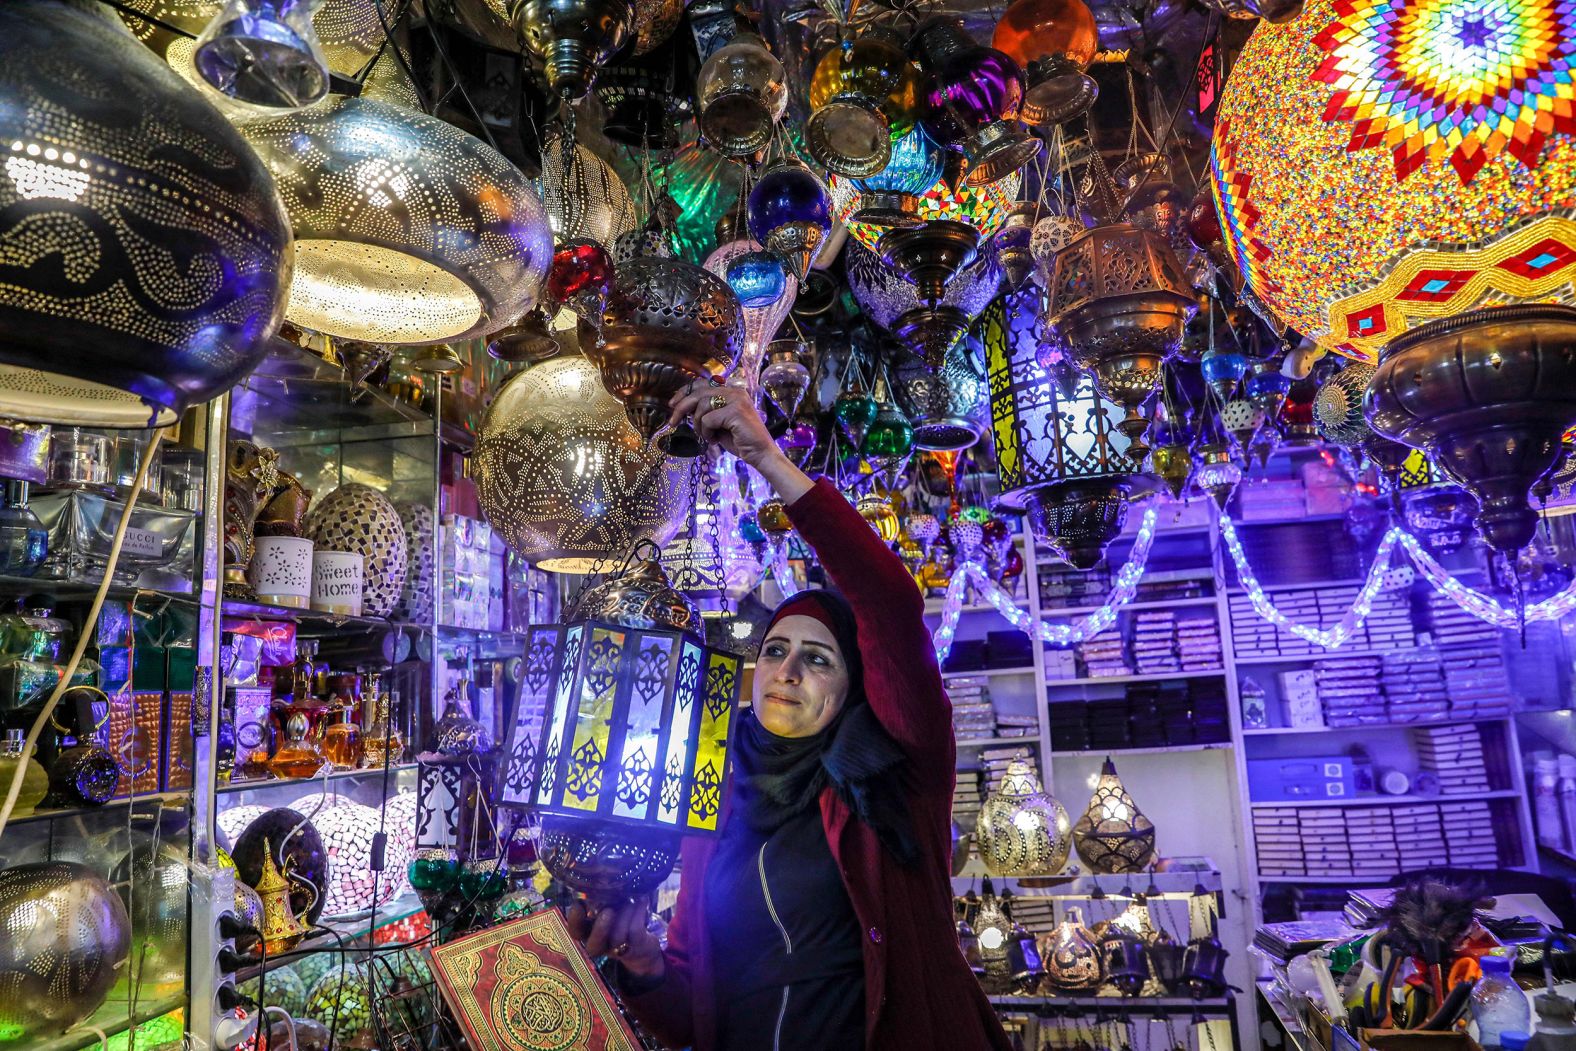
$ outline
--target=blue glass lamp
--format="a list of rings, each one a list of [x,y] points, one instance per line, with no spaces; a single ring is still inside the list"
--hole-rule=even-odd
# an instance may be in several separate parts
[[[1266,417],[1273,420],[1277,417],[1292,385],[1292,380],[1283,374],[1276,363],[1258,362],[1244,383],[1244,394],[1252,405],[1265,413]]]
[[[917,126],[893,144],[891,157],[885,169],[872,177],[856,181],[861,193],[850,220],[884,226],[910,226],[919,224],[920,199],[944,176],[945,151],[933,142],[921,126]]]
[[[759,250],[746,253],[731,260],[726,267],[725,279],[737,296],[742,306],[749,309],[766,307],[778,302],[787,290],[788,276],[782,259],[771,252]]]
[[[1206,351],[1200,361],[1200,370],[1204,379],[1220,398],[1223,403],[1229,400],[1247,371],[1248,363],[1246,356],[1237,350],[1224,350],[1217,347]]]
[[[807,166],[794,161],[782,161],[768,168],[750,194],[748,201],[748,224],[751,236],[784,259],[796,277],[802,282],[818,249],[831,230],[831,198],[826,186]]]

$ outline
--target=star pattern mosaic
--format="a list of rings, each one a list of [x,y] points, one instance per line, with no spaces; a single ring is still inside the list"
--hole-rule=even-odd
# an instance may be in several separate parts
[[[1333,88],[1323,120],[1351,122],[1350,151],[1384,147],[1392,151],[1397,179],[1405,179],[1427,161],[1446,158],[1463,183],[1470,183],[1488,160],[1504,151],[1530,168],[1538,165],[1550,134],[1576,134],[1572,73],[1576,4],[1567,0],[1338,0],[1333,19],[1314,38],[1325,55],[1313,78]]]

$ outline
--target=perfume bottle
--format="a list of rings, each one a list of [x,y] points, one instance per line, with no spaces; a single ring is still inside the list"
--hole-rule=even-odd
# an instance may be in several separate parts
[[[0,504],[0,573],[25,577],[33,576],[46,560],[49,548],[49,535],[38,516],[28,505],[29,482],[6,480],[4,484],[5,499]]]
[[[375,769],[400,763],[403,759],[404,743],[390,712],[398,707],[398,695],[379,691],[375,696],[373,716],[363,740],[363,767]]]
[[[362,749],[360,728],[353,720],[353,711],[342,696],[330,709],[321,733],[323,754],[338,771],[355,769],[361,757]]]
[[[318,773],[324,762],[324,757],[316,741],[308,736],[310,725],[305,714],[297,712],[289,716],[285,728],[285,740],[269,763],[269,769],[279,778],[307,778]]]
[[[14,815],[31,813],[45,797],[48,791],[48,777],[41,765],[25,751],[25,733],[19,729],[6,730],[4,743],[0,743],[0,784],[8,790],[18,765],[25,765],[26,769],[13,812]]]
[[[58,661],[64,642],[73,630],[68,621],[53,617],[51,608],[39,606],[22,613],[12,613],[0,618],[0,655],[42,662]]]

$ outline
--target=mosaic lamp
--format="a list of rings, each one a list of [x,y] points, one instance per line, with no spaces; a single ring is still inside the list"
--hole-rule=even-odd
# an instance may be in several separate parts
[[[787,160],[774,163],[765,171],[750,193],[748,200],[748,226],[751,237],[784,258],[796,279],[802,282],[819,248],[831,230],[830,197],[824,184],[808,167],[796,161]]]
[[[907,134],[915,125],[920,112],[920,73],[891,32],[875,25],[855,36],[832,45],[817,62],[809,87],[810,114],[804,125],[805,145],[814,161],[836,174],[857,178],[872,176],[884,170],[891,156],[893,141]]]
[[[1576,28],[1568,8],[1556,0],[1460,0],[1423,8],[1406,0],[1309,0],[1300,18],[1280,25],[1261,23],[1254,31],[1221,92],[1208,170],[1226,245],[1250,292],[1280,320],[1326,348],[1373,363],[1387,343],[1411,327],[1492,304],[1511,305],[1567,297],[1576,259],[1569,209],[1576,156],[1571,69]]]
[[[1058,254],[1047,292],[1046,316],[1074,362],[1093,376],[1100,394],[1128,410],[1119,427],[1129,439],[1139,440],[1149,423],[1139,410],[1160,387],[1163,363],[1177,352],[1185,325],[1198,308],[1174,253],[1162,235],[1127,224],[1098,226],[1072,241]]]
[[[960,155],[937,148],[936,153],[942,163],[942,172],[927,189],[920,191],[915,212],[902,223],[882,224],[856,216],[867,200],[860,186],[879,182],[887,173],[875,180],[855,181],[832,175],[829,180],[836,219],[847,227],[852,238],[870,251],[877,251],[881,239],[891,225],[927,224],[939,220],[957,221],[974,228],[974,244],[990,238],[1002,228],[1021,187],[1022,175],[1016,172],[997,182],[975,187],[967,186],[965,179],[966,166]],[[894,164],[903,157],[906,138],[894,145]]]
[[[1088,808],[1074,827],[1073,836],[1078,855],[1097,873],[1138,872],[1149,866],[1155,858],[1155,829],[1153,823],[1139,810],[1121,782],[1113,762],[1108,757],[1103,765]]]
[[[1116,427],[1117,406],[1099,396],[1090,378],[1082,377],[1070,396],[1057,390],[1038,366],[1034,292],[1012,293],[986,312],[981,330],[990,394],[992,425],[1002,491],[995,508],[1027,515],[1031,531],[1077,569],[1090,569],[1100,562],[1106,546],[1121,533],[1131,499],[1151,491],[1156,481],[1142,472]]]
[[[542,821],[538,854],[545,868],[568,886],[600,903],[637,897],[654,890],[671,871],[683,836],[715,836],[722,826],[723,795],[741,682],[741,658],[703,644],[699,611],[669,584],[658,563],[647,559],[630,572],[589,590],[566,623],[532,628],[528,634],[517,721],[511,729],[510,756],[500,797],[502,805],[532,808]]]
[[[565,354],[510,376],[498,391],[482,422],[474,455],[479,503],[488,521],[517,555],[549,572],[588,573],[607,570],[645,536],[663,544],[674,536],[687,516],[692,491],[688,466],[650,449],[628,421],[621,405],[603,386],[597,368],[579,354]]]
[[[552,257],[553,240],[542,202],[524,175],[494,149],[447,122],[375,99],[333,96],[326,102],[296,113],[244,123],[241,132],[272,172],[296,233],[296,266],[286,316],[299,326],[340,338],[383,344],[425,345],[479,337],[514,322],[535,303]]]
[[[1373,367],[1361,362],[1349,362],[1347,366],[1319,386],[1313,405],[1313,414],[1320,433],[1327,443],[1349,448],[1359,446],[1371,432],[1363,413],[1363,400],[1367,387],[1375,372]]]
[[[1015,0],[1003,13],[994,30],[992,45],[1013,59],[1026,72],[1028,84],[1019,117],[1026,123],[1044,126],[1057,125],[1086,111],[1099,94],[1095,81],[1086,72],[1099,48],[1098,28],[1092,11],[1082,0]]]
[[[1055,797],[1043,791],[1032,764],[1019,757],[1010,761],[1001,781],[982,804],[975,835],[976,848],[989,873],[996,876],[1050,876],[1059,873],[1066,864],[1071,847],[1071,824],[1065,809]]]
[[[283,313],[291,269],[291,227],[266,168],[219,113],[158,58],[136,42],[109,10],[48,0],[17,0],[0,6],[0,240],[15,248],[6,259],[0,307],[0,416],[34,422],[117,428],[172,424],[189,407],[221,394],[246,377],[266,355]]]
[[[1044,146],[1017,121],[1024,88],[1022,68],[1004,52],[977,44],[958,19],[938,18],[919,28],[911,43],[921,66],[930,77],[924,123],[931,137],[947,148],[964,153],[970,166],[966,178],[970,185],[981,185],[999,180],[1038,158]]]
[[[778,120],[785,114],[788,100],[786,70],[758,34],[741,32],[705,60],[696,81],[698,127],[707,144],[726,157],[749,157],[768,145]]]
[[[953,348],[962,340],[970,325],[997,295],[1002,273],[992,250],[981,253],[944,287],[942,296],[934,303],[923,302],[923,291],[890,270],[879,256],[851,244],[845,254],[845,265],[850,291],[863,310],[875,324],[891,333],[905,349],[932,369],[942,368]]]
[[[547,83],[552,95],[571,101],[584,96],[594,80],[598,69],[616,54],[635,35],[636,13],[634,0],[512,0],[510,18],[527,52],[544,64]]]
[[[700,378],[721,378],[734,366],[743,347],[743,318],[738,299],[726,282],[707,269],[676,259],[643,256],[620,265],[602,317],[601,340],[582,338],[607,390],[622,402],[631,423],[644,440],[651,441],[668,419],[670,398],[687,383]],[[662,440],[665,451],[675,456],[697,456],[701,451],[698,438],[686,423],[667,431]]]

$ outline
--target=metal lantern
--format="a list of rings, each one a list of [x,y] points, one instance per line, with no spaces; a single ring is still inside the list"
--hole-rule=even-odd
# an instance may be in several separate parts
[[[644,257],[620,265],[602,319],[601,340],[583,339],[598,367],[605,387],[624,404],[626,413],[641,437],[649,441],[669,417],[668,400],[683,386],[696,378],[724,376],[737,360],[743,344],[742,312],[736,297],[725,281],[706,269],[675,259]],[[699,444],[681,444],[675,430],[667,451],[674,455],[697,455]]]
[[[878,256],[852,244],[846,249],[845,266],[851,293],[873,322],[891,333],[908,351],[932,369],[941,368],[948,355],[966,334],[969,326],[996,296],[1000,285],[1000,269],[993,251],[983,252],[946,287],[944,294],[935,304],[922,303],[922,292],[888,268]]]
[[[913,424],[915,447],[926,450],[961,450],[972,446],[981,438],[986,426],[988,392],[979,347],[973,340],[967,338],[957,342],[948,353],[941,368],[931,371],[920,359],[910,356],[895,368],[893,386],[898,401],[908,413]]]
[[[1035,360],[1036,342],[1032,292],[1013,293],[986,313],[982,330],[991,400],[992,426],[1002,489],[997,508],[1027,514],[1032,531],[1072,565],[1087,569],[1098,563],[1107,544],[1122,532],[1130,499],[1149,491],[1154,484],[1130,455],[1114,424],[1118,407],[1099,397],[1090,379],[1083,377],[1070,398],[1054,389]]]
[[[642,536],[664,543],[678,531],[691,500],[690,467],[650,450],[628,421],[620,404],[604,389],[596,368],[582,356],[566,354],[510,376],[498,391],[479,430],[475,456],[478,499],[486,518],[516,554],[550,572],[591,573],[624,556]]]
[[[1006,222],[994,239],[995,250],[1003,269],[1006,286],[1011,291],[1019,291],[1034,271],[1034,259],[1031,248],[1035,212],[1040,206],[1033,202],[1019,201],[1009,212]]]
[[[1138,808],[1122,784],[1113,762],[1106,758],[1087,810],[1074,827],[1073,838],[1078,854],[1096,873],[1120,873],[1141,871],[1153,862],[1155,855],[1155,830],[1153,824]]]
[[[700,618],[692,605],[679,601],[656,565],[647,562],[630,578],[617,578],[594,590],[567,623],[533,628],[528,634],[517,719],[512,728],[501,803],[532,808],[541,816],[540,860],[560,880],[597,901],[626,900],[654,890],[673,868],[682,836],[716,834],[721,827],[725,785],[741,679],[742,658],[706,647],[699,638]]]
[[[219,113],[159,59],[134,41],[109,10],[52,0],[10,0],[0,6],[0,219],[0,241],[8,245],[0,304],[0,418],[89,426],[142,428],[173,423],[187,408],[222,393],[247,376],[265,356],[282,316],[291,268],[290,225],[265,167]]]
[[[918,30],[912,44],[922,67],[931,77],[924,120],[927,131],[939,144],[964,153],[970,165],[966,179],[972,186],[990,183],[1020,169],[1039,157],[1044,146],[1017,121],[1024,91],[1023,71],[1007,53],[977,44],[959,19],[937,18]]]
[[[999,785],[988,795],[981,808],[975,835],[976,849],[991,875],[1020,877],[1056,875],[1066,865],[1071,845],[1071,826],[1066,810],[1055,797],[1043,791],[1032,764],[1020,758],[1011,760]]]
[[[566,100],[576,100],[585,95],[600,67],[616,54],[635,33],[636,9],[632,0],[513,0],[510,18],[528,52],[545,64],[548,87],[553,95]]]
[[[1223,441],[1203,446],[1199,451],[1194,480],[1199,489],[1210,495],[1220,510],[1224,511],[1242,478],[1242,467],[1233,459],[1230,446]]]
[[[430,344],[481,336],[512,323],[535,303],[552,255],[552,236],[541,200],[523,175],[495,149],[444,121],[372,99],[337,97],[299,113],[243,124],[243,134],[272,171],[288,209],[297,240],[296,267],[287,315],[297,325],[333,336],[386,344]]]
[[[1368,422],[1377,434],[1425,451],[1430,461],[1477,499],[1476,524],[1485,541],[1498,552],[1524,548],[1534,535],[1539,515],[1528,506],[1528,490],[1559,461],[1562,436],[1576,419],[1576,308],[1559,305],[1524,305],[1480,309],[1458,317],[1428,323],[1397,337],[1386,346],[1364,403]]]
[[[296,108],[316,102],[326,94],[329,86],[329,70],[311,20],[314,0],[231,0],[201,35],[194,51],[195,66],[205,82],[225,95],[250,104],[269,107]]]
[[[694,59],[688,49],[677,62],[670,48],[657,54],[614,62],[599,71],[592,91],[606,112],[606,118],[601,124],[601,131],[611,141],[634,148],[677,151],[684,142],[683,129],[694,114]],[[661,8],[683,10],[682,0],[659,0]],[[637,21],[648,6],[647,0],[636,0]]]
[[[1321,434],[1325,440],[1337,445],[1351,447],[1359,445],[1371,432],[1363,413],[1364,394],[1376,370],[1371,366],[1354,362],[1333,376],[1320,387],[1315,399],[1313,413]]]
[[[748,157],[769,144],[774,129],[787,107],[786,73],[782,63],[771,53],[762,37],[753,33],[740,33],[704,61],[697,79],[698,125],[701,135],[712,148],[729,157]]]
[[[1092,373],[1101,394],[1128,409],[1120,428],[1130,438],[1139,438],[1149,423],[1138,410],[1158,390],[1164,362],[1178,350],[1186,322],[1196,313],[1196,304],[1173,251],[1162,236],[1128,224],[1100,226],[1073,240],[1058,256],[1047,292],[1047,316],[1075,363]]]
[[[584,146],[575,143],[572,150],[566,150],[561,134],[556,132],[547,137],[542,154],[542,173],[539,186],[554,240],[560,243],[575,240],[589,240],[610,247],[619,236],[636,228],[636,211],[627,188],[609,164]]]
[[[1064,909],[1064,918],[1052,931],[1038,939],[1039,953],[1045,969],[1045,983],[1057,991],[1067,993],[1087,992],[1098,988],[1104,979],[1103,963],[1099,949],[1090,932],[1084,927],[1080,910],[1073,905]]]
[[[817,62],[809,87],[810,114],[804,126],[806,148],[819,164],[840,175],[857,178],[873,176],[883,170],[891,157],[893,141],[913,129],[920,110],[920,73],[891,34],[880,27],[871,27],[859,36],[833,44]]]

